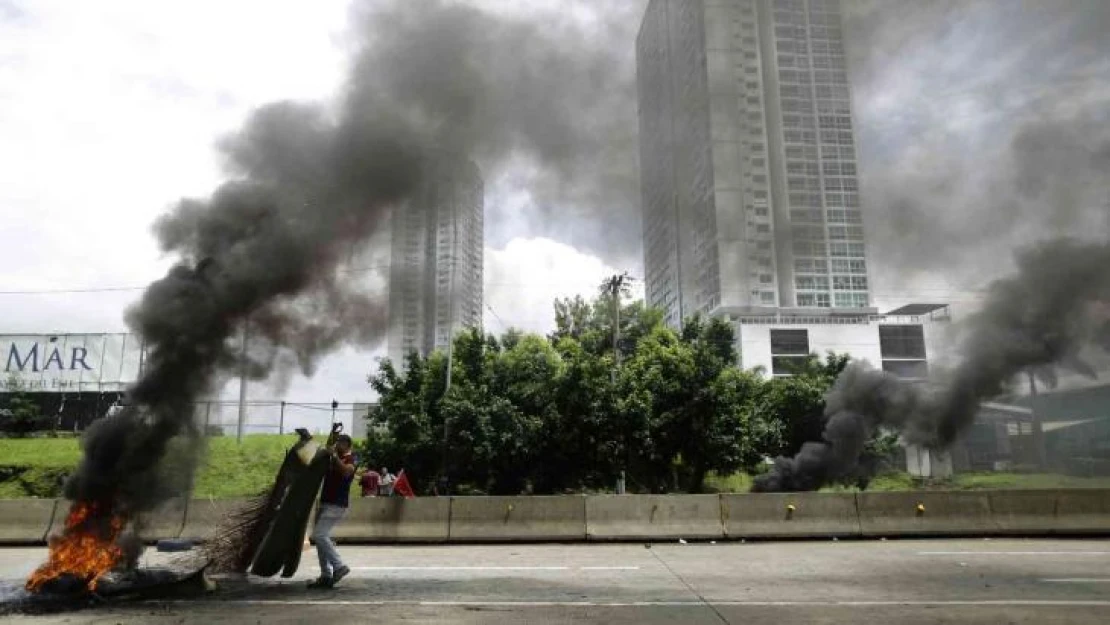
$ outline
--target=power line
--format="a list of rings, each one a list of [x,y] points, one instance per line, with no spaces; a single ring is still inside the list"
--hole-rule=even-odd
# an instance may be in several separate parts
[[[494,310],[491,305],[487,301],[486,306],[487,310],[491,313],[502,328],[503,331],[507,331],[508,327],[500,317]]]
[[[149,284],[141,286],[116,286],[94,287],[69,287],[50,289],[0,290],[0,296],[9,295],[41,295],[64,294],[75,294],[142,291],[148,288]],[[342,274],[365,273],[389,268],[389,264],[339,269],[337,272]]]
[[[118,287],[67,288],[27,290],[6,290],[0,291],[0,295],[37,295],[60,294],[98,293],[113,292],[119,292],[138,291],[147,288],[146,286],[122,286]]]

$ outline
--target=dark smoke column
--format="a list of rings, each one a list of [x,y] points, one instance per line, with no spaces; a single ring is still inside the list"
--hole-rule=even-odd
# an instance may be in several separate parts
[[[260,378],[290,362],[311,373],[316,357],[349,341],[367,345],[383,338],[387,313],[383,300],[352,292],[336,271],[349,252],[372,233],[390,208],[404,209],[419,180],[429,146],[475,159],[493,177],[519,159],[532,166],[531,190],[554,206],[578,206],[600,211],[622,205],[627,219],[633,187],[620,151],[633,144],[634,126],[627,115],[632,83],[626,48],[610,35],[631,24],[632,5],[582,21],[563,6],[522,18],[446,0],[355,0],[350,20],[357,41],[341,105],[333,108],[287,103],[265,106],[222,146],[232,178],[206,199],[184,201],[155,226],[163,251],[180,256],[182,263],[149,288],[127,319],[149,348],[147,366],[131,394],[132,408],[86,432],[84,460],[66,490],[72,500],[108,501],[119,514],[132,515],[189,490],[200,438],[192,419],[192,401],[240,362],[230,339],[249,318],[251,338],[250,375]],[[611,246],[613,232],[629,228],[608,228],[599,240]],[[580,0],[578,10],[597,4]]]
[[[1056,366],[1094,377],[1094,370],[1082,360],[1080,352],[1087,347],[1110,350],[1110,323],[1094,314],[1110,297],[1110,244],[1061,239],[1042,243],[1018,254],[1016,275],[991,283],[983,309],[963,324],[959,363],[955,369],[934,377],[926,387],[912,386],[887,373],[854,363],[844,371],[826,397],[824,441],[806,443],[794,458],[778,458],[770,472],[756,479],[753,491],[761,492],[813,490],[856,471],[863,447],[880,426],[899,432],[906,442],[946,450],[973,422],[981,402],[1005,393],[1021,372],[1033,371],[1046,383],[1054,385]]]
[[[385,326],[384,304],[350,293],[337,269],[350,250],[373,232],[392,205],[402,202],[416,185],[420,169],[417,145],[396,122],[370,120],[354,111],[331,122],[318,108],[278,103],[255,112],[242,132],[223,145],[235,177],[204,200],[184,200],[154,227],[164,252],[177,253],[183,261],[147,289],[138,305],[127,313],[127,322],[150,348],[146,368],[130,392],[130,407],[117,416],[99,421],[84,435],[84,460],[65,488],[70,500],[104,502],[107,511],[130,518],[190,489],[198,457],[200,434],[194,420],[193,401],[211,389],[222,373],[238,367],[239,357],[232,338],[249,317],[254,335],[269,348],[270,357],[251,358],[251,375],[264,378],[280,350],[290,351],[303,369],[310,370],[314,357],[349,339],[380,338]]]

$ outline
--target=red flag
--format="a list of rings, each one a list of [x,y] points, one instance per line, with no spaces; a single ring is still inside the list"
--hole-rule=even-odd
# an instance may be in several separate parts
[[[403,468],[396,477],[393,487],[394,491],[407,499],[416,497]]]

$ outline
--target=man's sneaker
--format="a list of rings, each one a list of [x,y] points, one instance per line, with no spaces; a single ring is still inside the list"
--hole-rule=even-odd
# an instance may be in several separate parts
[[[333,586],[343,579],[346,576],[350,573],[350,568],[344,565],[335,570],[333,574],[332,582],[331,582]]]
[[[313,589],[329,589],[334,586],[335,580],[331,577],[322,576],[314,580],[313,580],[308,583],[308,588]]]

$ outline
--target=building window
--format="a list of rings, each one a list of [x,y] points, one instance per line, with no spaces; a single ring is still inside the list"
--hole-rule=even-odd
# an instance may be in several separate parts
[[[823,259],[812,259],[800,258],[795,260],[795,271],[798,273],[812,273],[823,274],[827,273],[828,269],[827,262]]]
[[[855,293],[847,292],[839,292],[835,294],[836,306],[844,308],[867,308],[869,301],[868,296],[866,292],[859,292]]]
[[[772,373],[777,376],[794,374],[805,364],[809,356],[808,330],[802,329],[770,329],[770,335],[772,362]]]
[[[880,325],[879,329],[880,341],[880,351],[883,359],[926,359],[926,352],[922,325]]]
[[[828,290],[829,286],[828,276],[797,276],[795,279],[796,288],[802,290]]]

